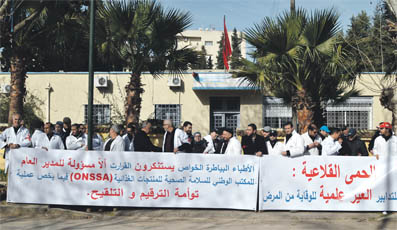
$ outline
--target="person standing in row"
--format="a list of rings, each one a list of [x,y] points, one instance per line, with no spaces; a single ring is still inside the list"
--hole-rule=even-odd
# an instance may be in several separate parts
[[[397,138],[392,132],[392,125],[388,122],[384,122],[379,126],[380,130],[380,136],[379,136],[375,139],[373,151],[377,159],[381,157],[386,157],[390,155],[393,156],[397,156]]]
[[[254,124],[249,124],[246,130],[246,135],[242,137],[242,141],[241,144],[245,155],[254,155],[259,156],[266,155],[268,154],[265,143],[265,139],[262,135],[257,135],[257,126]]]
[[[352,128],[350,128],[347,136],[346,143],[347,146],[350,151],[348,155],[351,156],[368,156],[368,152],[364,142],[363,142],[357,134],[357,133],[356,129]]]
[[[285,150],[284,144],[281,142],[277,140],[277,132],[276,130],[272,130],[269,134],[269,139],[266,143],[268,154],[269,155],[273,155],[282,156],[282,152],[286,151]]]
[[[311,124],[308,126],[308,130],[306,133],[302,134],[302,137],[304,141],[305,150],[304,155],[316,155],[316,156],[320,155],[321,151],[321,144],[322,140],[320,136],[318,134],[318,130],[316,125],[315,124]]]
[[[79,126],[78,124],[75,124],[71,125],[71,130],[70,134],[66,139],[66,148],[69,150],[76,150],[85,149],[85,141],[82,134],[80,132]]]
[[[223,135],[223,140],[224,140],[221,147],[221,154],[230,155],[241,155],[241,145],[238,139],[233,135],[233,131],[227,128],[225,128],[224,127],[222,137]]]
[[[14,113],[12,116],[12,126],[8,128],[1,133],[0,136],[0,148],[4,148],[5,149],[4,153],[3,158],[5,158],[5,173],[7,173],[9,162],[9,153],[11,149],[17,149],[21,147],[27,147],[31,146],[30,134],[28,129],[21,125],[22,120],[22,116],[18,113]]]
[[[217,139],[218,135],[217,130],[215,129],[213,129],[209,132],[211,133],[203,138],[208,142],[206,149],[204,150],[204,154],[211,154],[215,153],[215,140]]]
[[[133,124],[134,123],[128,123],[126,129],[126,135],[125,133],[122,137],[124,141],[125,149],[125,151],[133,152],[134,150],[134,142],[135,132],[135,128]]]
[[[121,152],[125,151],[125,146],[123,138],[120,135],[121,131],[121,127],[118,125],[112,125],[112,126],[109,131],[109,137],[106,141],[104,145],[104,151]]]
[[[329,128],[327,126],[323,125],[323,127],[322,125],[319,131],[319,134],[322,140],[322,141],[329,136],[330,132]]]
[[[195,132],[193,135],[193,140],[191,146],[192,144],[192,153],[204,153],[205,150],[208,144],[208,142],[204,139],[201,138],[201,133],[199,132]]]
[[[37,128],[33,134],[31,139],[33,148],[40,148],[44,149],[48,151],[50,149],[61,149],[61,150],[65,149],[63,142],[60,136],[54,135],[53,130],[53,125],[49,122],[48,121],[45,125],[42,121],[40,121],[35,125]]]
[[[340,129],[336,128],[331,128],[330,133],[330,134],[322,143],[322,156],[333,156],[338,155],[338,151],[342,148],[342,145],[343,139],[340,137],[341,133]]]
[[[151,131],[152,124],[150,122],[146,121],[144,121],[141,125],[141,130],[138,130],[134,139],[133,140],[135,152],[160,152],[163,150],[162,149],[152,144],[152,143],[148,135]]]
[[[304,146],[304,141],[302,137],[295,131],[292,123],[291,122],[287,122],[284,126],[284,131],[286,135],[284,142],[285,147],[285,151],[281,152],[283,156],[291,157],[295,157],[303,155],[305,149]]]

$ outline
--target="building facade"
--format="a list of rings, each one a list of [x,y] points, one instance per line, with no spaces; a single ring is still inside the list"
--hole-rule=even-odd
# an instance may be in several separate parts
[[[212,29],[205,28],[207,29],[191,30],[187,30],[183,32],[177,36],[178,42],[178,47],[186,47],[192,48],[197,51],[201,51],[203,45],[207,53],[207,61],[210,56],[215,67],[217,63],[217,57],[219,49],[219,42],[221,42],[222,35],[223,31],[219,31]],[[242,57],[246,59],[246,41],[243,39],[240,46]],[[230,42],[232,42],[231,38],[233,30],[228,31]],[[243,37],[243,32],[237,32],[239,38]]]
[[[264,95],[241,80],[231,78],[230,74],[223,72],[198,72],[198,74],[186,73],[181,79],[165,74],[159,79],[155,79],[149,74],[143,74],[142,79],[144,91],[142,98],[141,120],[152,119],[171,119],[177,127],[184,121],[192,121],[194,130],[207,134],[211,128],[224,127],[235,129],[243,129],[250,123],[255,123],[259,128],[268,125],[274,128],[281,128],[283,123],[292,120],[292,109],[282,103],[281,99]],[[40,108],[43,120],[55,122],[66,116],[70,117],[73,123],[86,123],[87,115],[88,87],[88,72],[72,73],[54,72],[56,73],[28,73],[26,84],[28,94],[34,95],[41,103]],[[329,126],[340,127],[345,125],[359,129],[374,129],[380,121],[391,121],[391,112],[382,107],[379,100],[379,94],[368,89],[365,84],[359,81],[356,86],[362,96],[350,98],[344,103],[336,105],[330,105],[326,107],[325,114]],[[125,94],[124,87],[129,81],[130,73],[123,72],[95,73],[94,106],[94,124],[109,124],[113,122],[122,122],[124,118],[124,108]],[[10,73],[0,73],[0,82],[3,94],[10,79]],[[379,81],[381,74],[365,74],[360,78],[374,81]]]

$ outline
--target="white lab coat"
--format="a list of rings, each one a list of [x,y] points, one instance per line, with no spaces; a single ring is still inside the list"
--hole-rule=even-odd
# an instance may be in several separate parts
[[[314,148],[308,149],[307,146],[315,142],[317,142],[321,144],[322,140],[320,136],[318,135],[316,135],[315,140],[314,138],[314,142],[311,137],[310,137],[308,132],[305,133],[301,135],[304,141],[304,149],[305,147],[304,155],[320,155],[320,150],[319,152],[318,148]]]
[[[208,135],[203,138],[207,141],[207,144],[208,142],[206,149],[205,148],[204,153],[212,154],[215,153],[215,148],[213,140],[211,136],[212,135]]]
[[[224,154],[227,155],[241,155],[242,151],[241,144],[239,140],[235,137],[233,136],[229,141],[226,149]]]
[[[123,138],[119,135],[112,141],[110,148],[110,151],[120,152],[124,152],[125,150],[125,146]],[[103,150],[105,150],[105,148],[106,144],[111,140],[110,138],[106,140],[103,146]]]
[[[290,153],[290,157],[294,157],[303,155],[305,149],[304,148],[304,141],[302,137],[294,130],[292,133],[292,135],[288,141],[289,142],[286,142],[286,138],[284,139],[285,151],[289,151]]]
[[[378,136],[375,140],[374,145],[373,152],[375,155],[379,155],[381,157],[385,157],[389,155],[393,156],[397,156],[397,137],[394,135],[393,134],[387,142],[382,136]]]
[[[130,139],[128,138],[128,134],[124,134],[122,138],[123,138],[125,147],[125,151],[134,151],[134,136],[130,142]]]
[[[189,142],[187,133],[182,130],[178,128],[178,129],[175,130],[174,139],[174,148],[178,148],[179,147],[183,144],[186,143],[190,144]],[[166,138],[168,132],[165,132],[163,139],[163,144],[162,149],[164,153]]]
[[[101,136],[97,133],[93,133],[92,142],[92,150],[103,150],[103,140]],[[88,146],[88,136],[85,132],[82,136],[83,141],[84,139],[85,146],[83,148],[85,149],[86,146]]]
[[[35,131],[33,134],[31,140],[33,149],[34,148],[40,148],[44,147],[48,149],[65,149],[63,142],[60,136],[56,135],[53,135],[50,140],[48,137],[43,131],[39,130],[35,130]]]
[[[337,155],[339,150],[342,148],[341,144],[336,140],[335,140],[330,136],[329,136],[323,140],[322,145],[322,156]]]
[[[66,139],[66,149],[71,150],[84,150],[85,148],[85,141],[84,136],[76,137],[72,135],[69,135]]]
[[[285,150],[285,147],[283,143],[279,141],[278,140],[274,146],[273,148],[270,142],[271,141],[266,141],[267,151],[268,149],[268,155],[277,155],[282,156],[282,152],[286,151]]]
[[[28,130],[25,127],[21,126],[15,134],[14,127],[10,127],[5,130],[0,134],[1,146],[3,148],[7,145],[13,144],[17,144],[21,147],[27,147],[31,146],[30,134]],[[9,154],[8,154],[10,150],[11,149],[7,148],[5,150],[5,173],[7,172],[9,161]]]

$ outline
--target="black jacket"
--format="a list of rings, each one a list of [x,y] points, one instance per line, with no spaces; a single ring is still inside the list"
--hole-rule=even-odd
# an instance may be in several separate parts
[[[200,140],[202,141],[197,142],[193,140],[192,143],[192,151],[190,152],[195,153],[203,153],[208,144],[208,142],[204,139]]]
[[[359,154],[360,152],[361,156],[368,156],[368,152],[364,142],[358,137],[355,138],[355,139],[351,141],[349,140],[346,141],[347,146],[348,145],[350,152],[351,153],[347,155],[354,156],[358,156],[358,152]]]
[[[150,139],[146,133],[144,131],[140,130],[139,130],[135,136],[134,141],[134,151],[139,152],[161,152],[162,150],[162,149],[158,147],[153,145]]]
[[[368,147],[368,151],[371,151],[374,147],[374,143],[376,138],[380,135],[380,131],[378,130],[377,130],[371,139],[371,140]]]
[[[245,155],[255,155],[257,151],[258,152],[262,152],[262,154],[268,154],[265,142],[265,138],[264,137],[260,135],[256,135],[255,140],[256,141],[253,141],[252,136],[243,136],[242,139],[242,143],[241,141],[243,151]]]

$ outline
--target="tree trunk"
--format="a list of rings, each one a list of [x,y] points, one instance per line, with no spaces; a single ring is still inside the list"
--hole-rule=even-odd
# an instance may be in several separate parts
[[[297,131],[301,134],[305,133],[307,130],[308,126],[312,123],[314,115],[314,108],[315,106],[310,97],[305,93],[307,92],[303,89],[297,92],[296,96],[293,97],[292,101],[293,109],[296,111],[298,122],[299,127],[297,127]]]
[[[386,88],[382,89],[382,91],[380,99],[381,105],[387,109],[392,112],[392,121],[391,121],[393,128],[394,133],[396,133],[397,131],[397,88],[395,89],[391,87],[392,88]]]
[[[141,104],[142,100],[141,95],[144,91],[142,88],[141,78],[141,74],[133,74],[135,73],[131,74],[130,81],[125,88],[126,90],[126,102],[125,107],[126,123],[132,123],[136,125],[139,123],[139,120],[141,108]]]
[[[9,110],[8,122],[10,126],[12,122],[12,115],[17,112],[23,116],[23,106],[24,98],[26,94],[25,82],[26,78],[26,73],[25,62],[24,58],[21,58],[20,55],[16,55],[11,58],[10,62],[11,78],[11,84]]]

